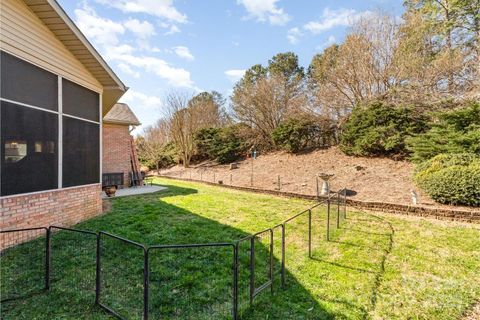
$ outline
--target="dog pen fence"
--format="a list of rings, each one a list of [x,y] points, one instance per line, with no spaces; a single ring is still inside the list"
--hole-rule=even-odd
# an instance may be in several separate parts
[[[82,301],[91,301],[119,319],[205,319],[222,318],[240,319],[243,312],[254,306],[256,297],[267,291],[274,292],[276,285],[284,289],[288,287],[286,256],[293,250],[304,250],[307,257],[311,258],[314,245],[323,239],[329,241],[346,217],[346,194],[345,189],[318,200],[317,204],[289,218],[282,223],[232,242],[220,243],[162,245],[148,246],[104,231],[96,232],[54,226],[0,231],[3,242],[12,245],[1,252],[2,283],[1,302],[25,298],[33,294],[46,293],[53,287],[67,287],[81,293]],[[182,286],[182,281],[196,284],[180,291],[176,289]],[[196,290],[207,287],[209,283],[217,283],[212,290]],[[75,268],[81,266],[82,273],[75,272]],[[206,269],[216,271],[205,274]],[[182,255],[188,259],[178,259]]]

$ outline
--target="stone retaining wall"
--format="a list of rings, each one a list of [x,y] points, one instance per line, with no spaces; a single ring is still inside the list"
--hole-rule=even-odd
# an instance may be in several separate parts
[[[415,206],[380,202],[373,202],[350,199],[347,198],[347,205],[353,207],[368,210],[392,213],[397,214],[412,215],[440,219],[451,220],[474,223],[480,223],[480,209],[477,211],[468,211],[455,209],[433,208],[419,205]],[[317,196],[273,190],[268,190],[251,187],[237,186],[228,185],[190,179],[166,176],[160,176],[160,177],[169,179],[195,182],[238,190],[281,196],[311,200],[315,200]]]

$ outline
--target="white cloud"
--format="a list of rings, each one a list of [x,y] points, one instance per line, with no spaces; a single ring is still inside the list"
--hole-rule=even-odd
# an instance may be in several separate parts
[[[326,41],[320,45],[316,47],[316,50],[320,50],[320,51],[333,44],[336,42],[336,38],[332,35],[330,35]]]
[[[182,46],[175,46],[177,47],[172,47],[173,52],[178,56],[182,58],[187,60],[192,61],[194,60],[194,57],[189,50],[188,47]]]
[[[288,41],[292,44],[294,44],[298,43],[299,39],[299,38],[303,36],[303,34],[298,27],[294,27],[294,28],[289,29],[287,33],[287,37]]]
[[[120,101],[129,104],[138,108],[150,108],[148,109],[156,108],[160,108],[162,104],[162,100],[156,96],[152,96],[130,89],[122,97]]]
[[[155,29],[153,25],[147,21],[142,21],[142,22],[136,19],[130,19],[124,22],[125,29],[126,28],[137,36],[138,38],[145,39],[155,35]]]
[[[190,72],[182,68],[177,68],[173,67],[165,61],[159,58],[147,56],[121,55],[117,55],[114,60],[122,62],[132,67],[139,68],[143,69],[148,72],[153,73],[162,78],[168,81],[169,84],[175,87],[179,87],[194,88],[194,84],[190,77]]]
[[[225,74],[230,81],[232,82],[236,82],[241,79],[244,75],[246,71],[245,69],[233,69],[225,71]]]
[[[130,65],[124,63],[120,63],[117,65],[120,70],[124,73],[132,76],[135,78],[140,78],[140,74],[138,71],[134,71],[130,66]]]
[[[99,17],[93,9],[85,4],[84,4],[82,8],[75,9],[76,23],[85,35],[96,43],[105,46],[113,46],[118,44],[119,40],[118,36],[124,33],[125,29],[122,24],[118,23],[106,18]]]
[[[249,14],[249,18],[254,18],[258,21],[263,22],[267,21],[273,25],[283,25],[290,21],[290,16],[285,12],[283,8],[278,8],[276,4],[279,0],[237,0],[237,4],[243,5]]]
[[[138,31],[142,30],[147,32],[147,34],[152,34],[152,29],[146,24],[139,22],[130,22],[128,27],[121,24],[105,18],[99,17],[93,9],[84,4],[82,8],[75,10],[76,20],[77,24],[85,35],[95,43],[99,48],[106,60],[116,64],[120,70],[135,77],[140,75],[139,69],[152,73],[165,80],[171,85],[175,87],[183,87],[195,89],[194,84],[190,77],[190,73],[186,69],[173,67],[167,62],[159,58],[151,56],[140,56],[134,54],[138,50],[147,50],[150,52],[156,52],[160,50],[155,47],[151,48],[145,39],[137,39],[137,47],[120,43],[119,35],[125,34],[125,29]]]
[[[309,31],[315,34],[318,34],[335,27],[342,26],[348,26],[363,16],[373,14],[369,11],[358,12],[353,9],[349,9],[341,8],[337,10],[332,10],[328,8],[325,8],[319,21],[311,21],[304,25],[304,29]]]
[[[185,23],[189,20],[186,15],[178,11],[173,5],[173,0],[104,0],[96,0],[97,2],[117,8],[124,12],[133,13],[143,13],[156,16],[165,19],[179,23]]]
[[[182,31],[175,25],[171,25],[171,27],[169,29],[164,35],[170,35],[172,34],[179,33]]]

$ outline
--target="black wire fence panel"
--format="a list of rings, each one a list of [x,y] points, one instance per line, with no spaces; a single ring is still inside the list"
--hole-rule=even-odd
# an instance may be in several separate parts
[[[144,314],[144,248],[142,245],[105,233],[100,232],[100,264],[99,303],[108,311],[119,317],[126,319],[142,319]]]
[[[286,259],[285,263],[287,269],[291,269],[296,268],[297,265],[303,263],[308,259],[309,255],[309,212],[305,210],[305,212],[286,222],[285,225],[285,253]],[[291,274],[287,272],[285,280],[285,286],[288,286],[290,282],[295,280],[291,278]]]
[[[10,247],[5,249],[0,253],[1,283],[0,297],[2,302],[2,313],[8,311],[8,303],[3,303],[15,299],[26,298],[31,295],[45,291],[48,285],[47,279],[47,228],[34,228],[15,231],[1,231],[2,243],[2,247],[6,244],[18,244],[14,247]],[[27,240],[34,239],[30,241]]]
[[[246,311],[250,306],[250,276],[251,246],[251,242],[249,238],[248,238],[243,241],[239,241],[237,246],[238,248],[238,311],[240,318]]]
[[[333,240],[338,236],[341,225],[344,215],[343,202],[343,198],[340,193],[336,193],[331,195],[329,203],[327,206],[328,211],[327,214],[328,233],[327,240]]]
[[[232,243],[219,243],[147,246],[103,231],[98,233],[59,227],[22,229],[0,232],[2,242],[1,263],[1,288],[2,312],[8,312],[8,300],[26,298],[30,295],[50,289],[63,297],[71,296],[77,305],[91,305],[95,302],[108,312],[121,319],[238,319],[254,315],[252,306],[256,304],[268,307],[272,295],[281,288],[288,288],[292,275],[286,269],[302,271],[310,259],[322,259],[325,250],[324,241],[334,241],[346,218],[345,195],[333,193],[327,200],[293,216],[280,224]],[[86,308],[78,318],[88,318],[92,310]]]
[[[283,286],[283,280],[285,273],[285,269],[284,271],[283,266],[282,259],[284,258],[283,251],[283,243],[282,239],[283,233],[283,223],[272,228],[273,238],[273,282],[272,284],[275,291],[280,290]]]
[[[96,256],[97,234],[92,232],[79,230],[70,229],[51,226],[50,231],[50,284],[52,288],[78,297],[80,292],[82,301],[89,302],[94,301],[95,297],[96,279]]]
[[[149,248],[149,319],[193,319],[197,320],[222,319],[233,319],[234,297],[234,246],[230,244],[215,245],[188,247],[174,246],[176,247],[161,246]]]

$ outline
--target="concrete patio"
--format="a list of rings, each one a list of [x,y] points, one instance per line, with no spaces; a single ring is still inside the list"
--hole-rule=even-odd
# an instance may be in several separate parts
[[[115,194],[115,196],[111,197],[110,198],[114,198],[128,196],[145,194],[152,193],[164,190],[168,189],[167,188],[162,186],[154,185],[148,186],[150,185],[145,185],[147,186],[129,187],[131,188],[118,189]],[[103,200],[104,199],[108,199],[109,198],[105,193],[103,190],[102,195]]]

